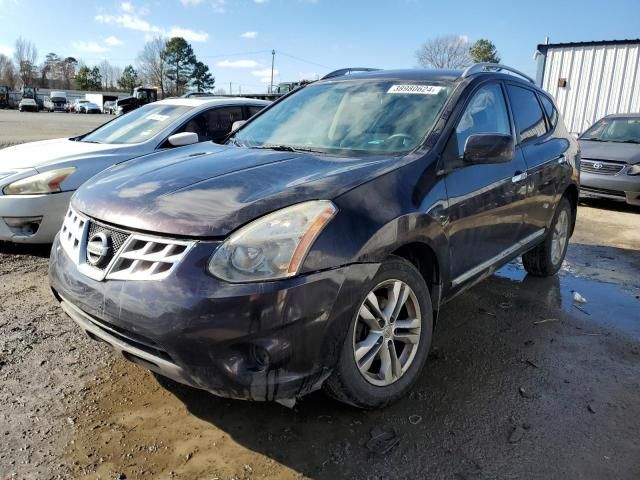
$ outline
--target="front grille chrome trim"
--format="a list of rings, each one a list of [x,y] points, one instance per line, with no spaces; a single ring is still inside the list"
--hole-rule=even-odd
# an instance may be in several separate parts
[[[581,161],[581,171],[588,173],[602,175],[607,175],[611,176],[616,175],[622,172],[627,164],[609,161],[582,158]]]
[[[128,280],[147,281],[160,280],[170,275],[175,268],[195,245],[196,241],[177,240],[157,236],[140,234],[105,225],[81,214],[70,208],[65,217],[60,234],[60,243],[64,250],[77,266],[81,273],[97,281],[110,280]],[[87,255],[86,248],[90,229],[95,225],[112,232],[129,235],[125,241],[114,253],[108,264],[101,268],[94,267],[87,262]]]

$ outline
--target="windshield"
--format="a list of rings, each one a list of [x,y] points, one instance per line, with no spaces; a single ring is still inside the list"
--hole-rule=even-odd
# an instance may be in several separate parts
[[[579,138],[586,140],[609,142],[632,143],[640,143],[640,118],[604,118],[595,124]]]
[[[130,144],[141,143],[150,139],[193,108],[188,106],[170,105],[150,104],[132,111],[115,119],[82,138],[81,141],[114,144]]]
[[[399,81],[344,81],[336,83],[325,83],[310,85],[301,89],[263,113],[232,137],[230,141],[235,145],[259,148],[287,148],[350,155],[385,153],[402,153],[410,151],[421,142],[434,123],[450,91],[449,86],[435,83],[410,83]]]

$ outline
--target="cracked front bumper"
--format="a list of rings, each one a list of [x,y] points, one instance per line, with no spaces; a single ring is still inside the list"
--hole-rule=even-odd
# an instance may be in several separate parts
[[[206,264],[213,250],[212,243],[199,243],[169,277],[159,281],[95,281],[81,273],[55,240],[50,262],[50,283],[54,294],[67,314],[92,338],[106,342],[127,359],[176,381],[226,397],[254,400],[282,400],[295,398],[319,388],[335,364],[353,313],[353,307],[378,268],[379,264],[358,264],[278,281],[248,284],[227,284],[207,274]]]

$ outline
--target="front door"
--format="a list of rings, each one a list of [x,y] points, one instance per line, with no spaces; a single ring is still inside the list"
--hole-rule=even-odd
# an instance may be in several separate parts
[[[465,141],[471,134],[485,133],[514,134],[501,82],[493,81],[481,85],[472,95],[452,133],[444,153],[445,168],[449,164],[445,181],[449,200],[447,233],[449,238],[452,287],[457,287],[508,255],[522,238],[523,211],[526,194],[526,165],[521,152],[516,149],[512,161],[505,163],[466,164],[463,160]]]

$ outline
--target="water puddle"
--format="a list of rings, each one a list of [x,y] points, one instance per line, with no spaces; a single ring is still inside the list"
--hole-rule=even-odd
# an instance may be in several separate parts
[[[640,340],[640,289],[631,283],[627,284],[611,283],[604,281],[597,277],[579,276],[572,273],[571,267],[562,269],[556,277],[546,278],[538,278],[527,275],[520,262],[515,261],[496,271],[496,276],[507,279],[522,285],[524,294],[530,296],[532,301],[540,301],[545,302],[551,306],[560,308],[573,316],[619,332]],[[575,302],[573,296],[573,292],[577,292],[588,301],[584,304]]]

